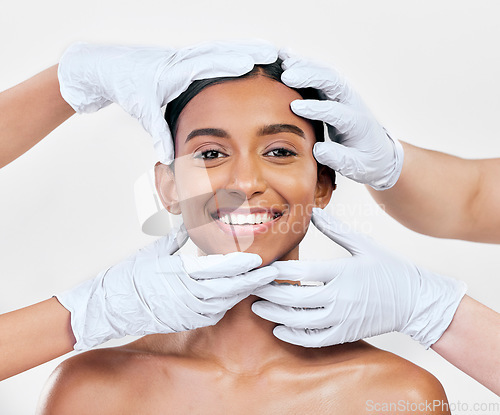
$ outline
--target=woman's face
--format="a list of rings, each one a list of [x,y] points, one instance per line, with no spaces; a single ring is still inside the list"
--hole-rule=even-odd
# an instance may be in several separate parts
[[[236,251],[257,252],[263,259],[263,265],[278,259],[298,259],[298,245],[306,233],[313,206],[324,207],[330,199],[332,188],[330,177],[325,171],[319,174],[312,152],[315,138],[312,126],[308,121],[295,115],[290,109],[290,102],[302,97],[295,91],[278,82],[262,76],[227,82],[208,87],[193,98],[182,111],[178,121],[174,174],[164,165],[156,173],[170,178],[157,180],[160,194],[171,213],[180,210],[191,240],[206,254],[223,254]]]

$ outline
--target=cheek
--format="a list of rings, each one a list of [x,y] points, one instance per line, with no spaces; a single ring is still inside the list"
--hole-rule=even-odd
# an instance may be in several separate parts
[[[213,195],[213,187],[205,169],[201,168],[195,168],[187,163],[184,163],[180,160],[176,159],[175,172],[175,179],[178,199],[184,222],[188,230],[200,227],[206,223],[205,207],[207,203]]]
[[[308,210],[312,209],[314,202],[314,197],[317,180],[317,172],[316,163],[301,163],[301,166],[294,166],[278,175],[275,175],[271,180],[273,184],[272,185],[287,201],[291,205],[311,205]]]
[[[175,162],[175,175],[177,192],[180,200],[185,200],[194,198],[212,193],[212,185],[208,175],[207,170],[201,167],[194,167],[192,161],[183,157],[181,158],[177,158]]]
[[[288,205],[289,215],[286,225],[282,225],[281,233],[288,234],[291,243],[298,243],[304,237],[309,225],[315,200],[314,198],[317,179],[317,166],[315,161],[311,163],[302,163],[302,165],[291,168],[287,171],[275,176],[269,183]],[[296,235],[295,239],[292,235]]]

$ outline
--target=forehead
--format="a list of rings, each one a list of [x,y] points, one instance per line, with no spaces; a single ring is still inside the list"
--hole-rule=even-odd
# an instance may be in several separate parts
[[[290,108],[290,102],[302,98],[298,92],[279,82],[263,76],[257,76],[250,78],[240,79],[210,86],[204,89],[189,102],[180,114],[176,136],[179,140],[176,144],[182,145],[183,140],[192,129],[209,127],[218,128],[237,129],[258,127],[266,124],[285,123],[297,125],[305,131],[307,135],[313,134],[312,126],[309,122],[293,113]]]

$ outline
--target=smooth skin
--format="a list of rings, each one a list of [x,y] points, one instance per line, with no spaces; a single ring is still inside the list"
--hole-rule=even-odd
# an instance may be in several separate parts
[[[498,177],[500,177],[500,158],[474,160],[464,159],[439,152],[420,148],[401,141],[404,149],[404,161],[401,176],[392,188],[382,191],[377,191],[367,185],[367,187],[374,199],[384,207],[385,211],[405,226],[417,232],[435,237],[455,239],[487,243],[500,243],[500,192],[498,188]]]
[[[76,113],[62,97],[59,91],[59,84],[56,65],[40,73],[20,84],[0,94],[0,168],[13,161],[35,145],[59,125]],[[19,310],[0,315],[0,381],[72,351],[76,341],[71,330],[70,313],[56,299],[52,298]],[[37,348],[32,345],[33,339],[37,339]],[[36,102],[36,109],[30,111]]]
[[[55,65],[27,80],[1,93],[0,100],[0,168],[4,167],[34,146],[53,130],[76,113],[67,102],[61,97],[57,73],[58,65]]]
[[[384,207],[385,211],[407,227],[418,232],[436,237],[458,239],[488,243],[500,243],[500,191],[498,191],[497,180],[500,175],[500,159],[468,160],[438,152],[424,149],[402,142],[405,154],[402,172],[398,182],[390,189],[379,192],[367,186],[374,199]],[[437,353],[495,393],[500,394],[500,314],[466,295],[459,306],[451,324],[441,337],[432,347]]]
[[[250,296],[228,311],[217,325],[181,333],[147,336],[129,345],[88,352],[67,360],[55,370],[40,401],[39,414],[128,414],[147,413],[192,414],[329,414],[336,413],[351,414],[376,413],[368,405],[394,404],[401,400],[418,406],[408,414],[426,414],[425,402],[447,402],[443,387],[430,373],[396,356],[361,342],[316,349],[308,349],[280,341],[273,334],[274,323],[262,319],[252,312],[250,305],[259,298]],[[239,195],[244,195],[250,208],[274,208],[284,212],[268,231],[256,234],[247,251],[260,254],[266,265],[277,259],[298,260],[299,243],[307,232],[312,206],[323,207],[330,201],[333,185],[325,168],[319,170],[311,151],[315,140],[310,124],[290,111],[289,104],[299,94],[280,83],[263,76],[207,87],[184,108],[179,124],[175,151],[183,160],[175,166],[175,174],[166,166],[156,166],[158,192],[166,208],[177,213],[181,210],[186,224],[196,220],[197,228],[187,227],[191,238],[204,252],[217,253],[217,245],[222,253],[233,241],[233,235],[223,230],[212,215],[212,202],[224,191],[223,207],[241,207]],[[206,170],[212,187],[211,194],[193,184],[200,170]],[[304,132],[304,137],[283,129],[268,126],[295,126]],[[194,130],[206,133],[185,141]],[[434,413],[449,414],[447,407]],[[383,413],[394,414],[399,412],[387,410]]]

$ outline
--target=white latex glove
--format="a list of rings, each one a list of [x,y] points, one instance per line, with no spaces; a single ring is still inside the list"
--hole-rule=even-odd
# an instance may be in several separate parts
[[[321,287],[268,285],[257,289],[254,294],[267,300],[255,302],[252,306],[253,311],[262,318],[281,324],[274,329],[275,336],[287,342],[308,347],[320,347],[349,342],[389,332],[396,331],[409,335],[427,348],[437,341],[449,325],[466,290],[466,283],[447,277],[438,275],[416,266],[381,247],[368,237],[350,230],[348,226],[329,216],[320,209],[314,208],[312,221],[318,229],[351,253],[353,257],[324,261],[278,261],[272,264],[279,272],[278,279],[295,280],[318,280],[327,283]]]
[[[226,76],[240,76],[251,70],[256,63],[265,64],[277,61],[277,49],[262,41],[249,41],[247,42],[215,42],[201,44],[177,50],[172,48],[115,46],[78,43],[71,46],[64,53],[59,64],[58,74],[62,97],[79,113],[94,112],[114,102],[138,120],[154,139],[154,145],[162,163],[169,164],[174,159],[171,135],[160,108],[183,93],[194,80]]]
[[[325,100],[296,100],[291,103],[292,111],[302,117],[327,123],[331,141],[315,143],[313,152],[317,161],[330,167],[344,176],[363,184],[367,184],[377,190],[384,190],[393,186],[399,178],[403,164],[404,151],[400,143],[389,136],[387,132],[377,121],[348,82],[336,70],[292,56],[287,52],[281,51],[280,56],[283,60],[283,68],[282,81],[287,85],[294,88],[303,88],[310,87],[319,90]]]
[[[123,337],[127,335],[140,335],[177,332],[212,325],[218,322],[227,311],[257,288],[274,280],[277,272],[273,267],[266,267],[251,271],[262,263],[262,259],[256,254],[238,252],[225,255],[212,255],[203,257],[171,256],[188,238],[183,227],[178,234],[174,232],[140,251],[135,255],[101,273],[96,277],[58,296],[59,302],[71,312],[71,326],[76,339],[75,350],[89,349],[110,339]]]

